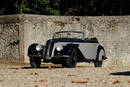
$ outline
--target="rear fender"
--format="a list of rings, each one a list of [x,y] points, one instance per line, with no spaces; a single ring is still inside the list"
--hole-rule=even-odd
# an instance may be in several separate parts
[[[106,56],[104,48],[100,45],[99,44],[97,51],[97,55],[96,60],[101,61],[107,58],[106,57]],[[103,51],[104,56],[103,57],[99,57],[99,53],[102,49],[104,52]]]

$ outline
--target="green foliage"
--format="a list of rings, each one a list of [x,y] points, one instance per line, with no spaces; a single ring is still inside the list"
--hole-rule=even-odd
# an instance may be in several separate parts
[[[14,38],[13,42],[9,43],[8,47],[9,46],[14,46],[19,44],[20,43],[20,39],[18,37],[14,37]]]
[[[5,10],[5,8],[0,8],[0,14],[5,14],[3,13]]]
[[[17,13],[21,14],[25,12],[30,12],[31,10],[31,9],[27,7],[26,2],[27,4],[27,0],[23,0],[19,3],[15,3],[15,5]]]
[[[11,14],[21,14],[25,13],[30,14],[35,14],[52,15],[74,15],[78,16],[95,15],[126,15],[130,14],[130,0],[1,0],[0,3],[0,15]]]
[[[59,11],[51,8],[46,8],[45,11],[46,9],[46,13],[54,15],[59,15],[61,13]]]

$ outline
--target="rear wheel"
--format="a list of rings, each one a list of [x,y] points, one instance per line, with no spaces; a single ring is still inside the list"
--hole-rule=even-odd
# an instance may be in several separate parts
[[[30,64],[32,68],[40,68],[41,62],[41,58],[38,58],[30,57]]]
[[[102,67],[103,61],[95,61],[94,64],[95,67]]]
[[[67,58],[63,64],[62,62],[62,66],[65,67],[72,68],[76,67],[77,61],[77,57],[76,50],[74,48],[70,56],[70,57]]]
[[[105,53],[104,49],[102,48],[104,47],[100,47],[98,50],[97,55],[97,60],[94,62],[94,66],[97,67],[102,67],[104,57],[106,56]]]

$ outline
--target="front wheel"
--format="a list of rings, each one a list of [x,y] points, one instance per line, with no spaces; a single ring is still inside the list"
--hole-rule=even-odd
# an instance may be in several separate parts
[[[41,62],[41,58],[38,58],[30,57],[30,64],[32,68],[40,68]]]
[[[62,66],[65,67],[72,68],[76,67],[77,61],[77,57],[76,50],[74,48],[70,56],[70,57],[67,58],[63,64],[62,62]]]

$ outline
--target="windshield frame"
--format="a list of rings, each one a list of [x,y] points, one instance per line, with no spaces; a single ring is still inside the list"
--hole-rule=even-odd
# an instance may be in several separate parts
[[[56,34],[61,33],[69,33],[67,35],[70,33],[81,33],[82,34],[82,38],[80,39],[84,40],[85,38],[85,32],[77,31],[58,31],[60,32],[55,32],[53,36],[53,39],[57,39],[55,38],[54,38]],[[78,39],[79,39],[79,38],[78,37]]]

